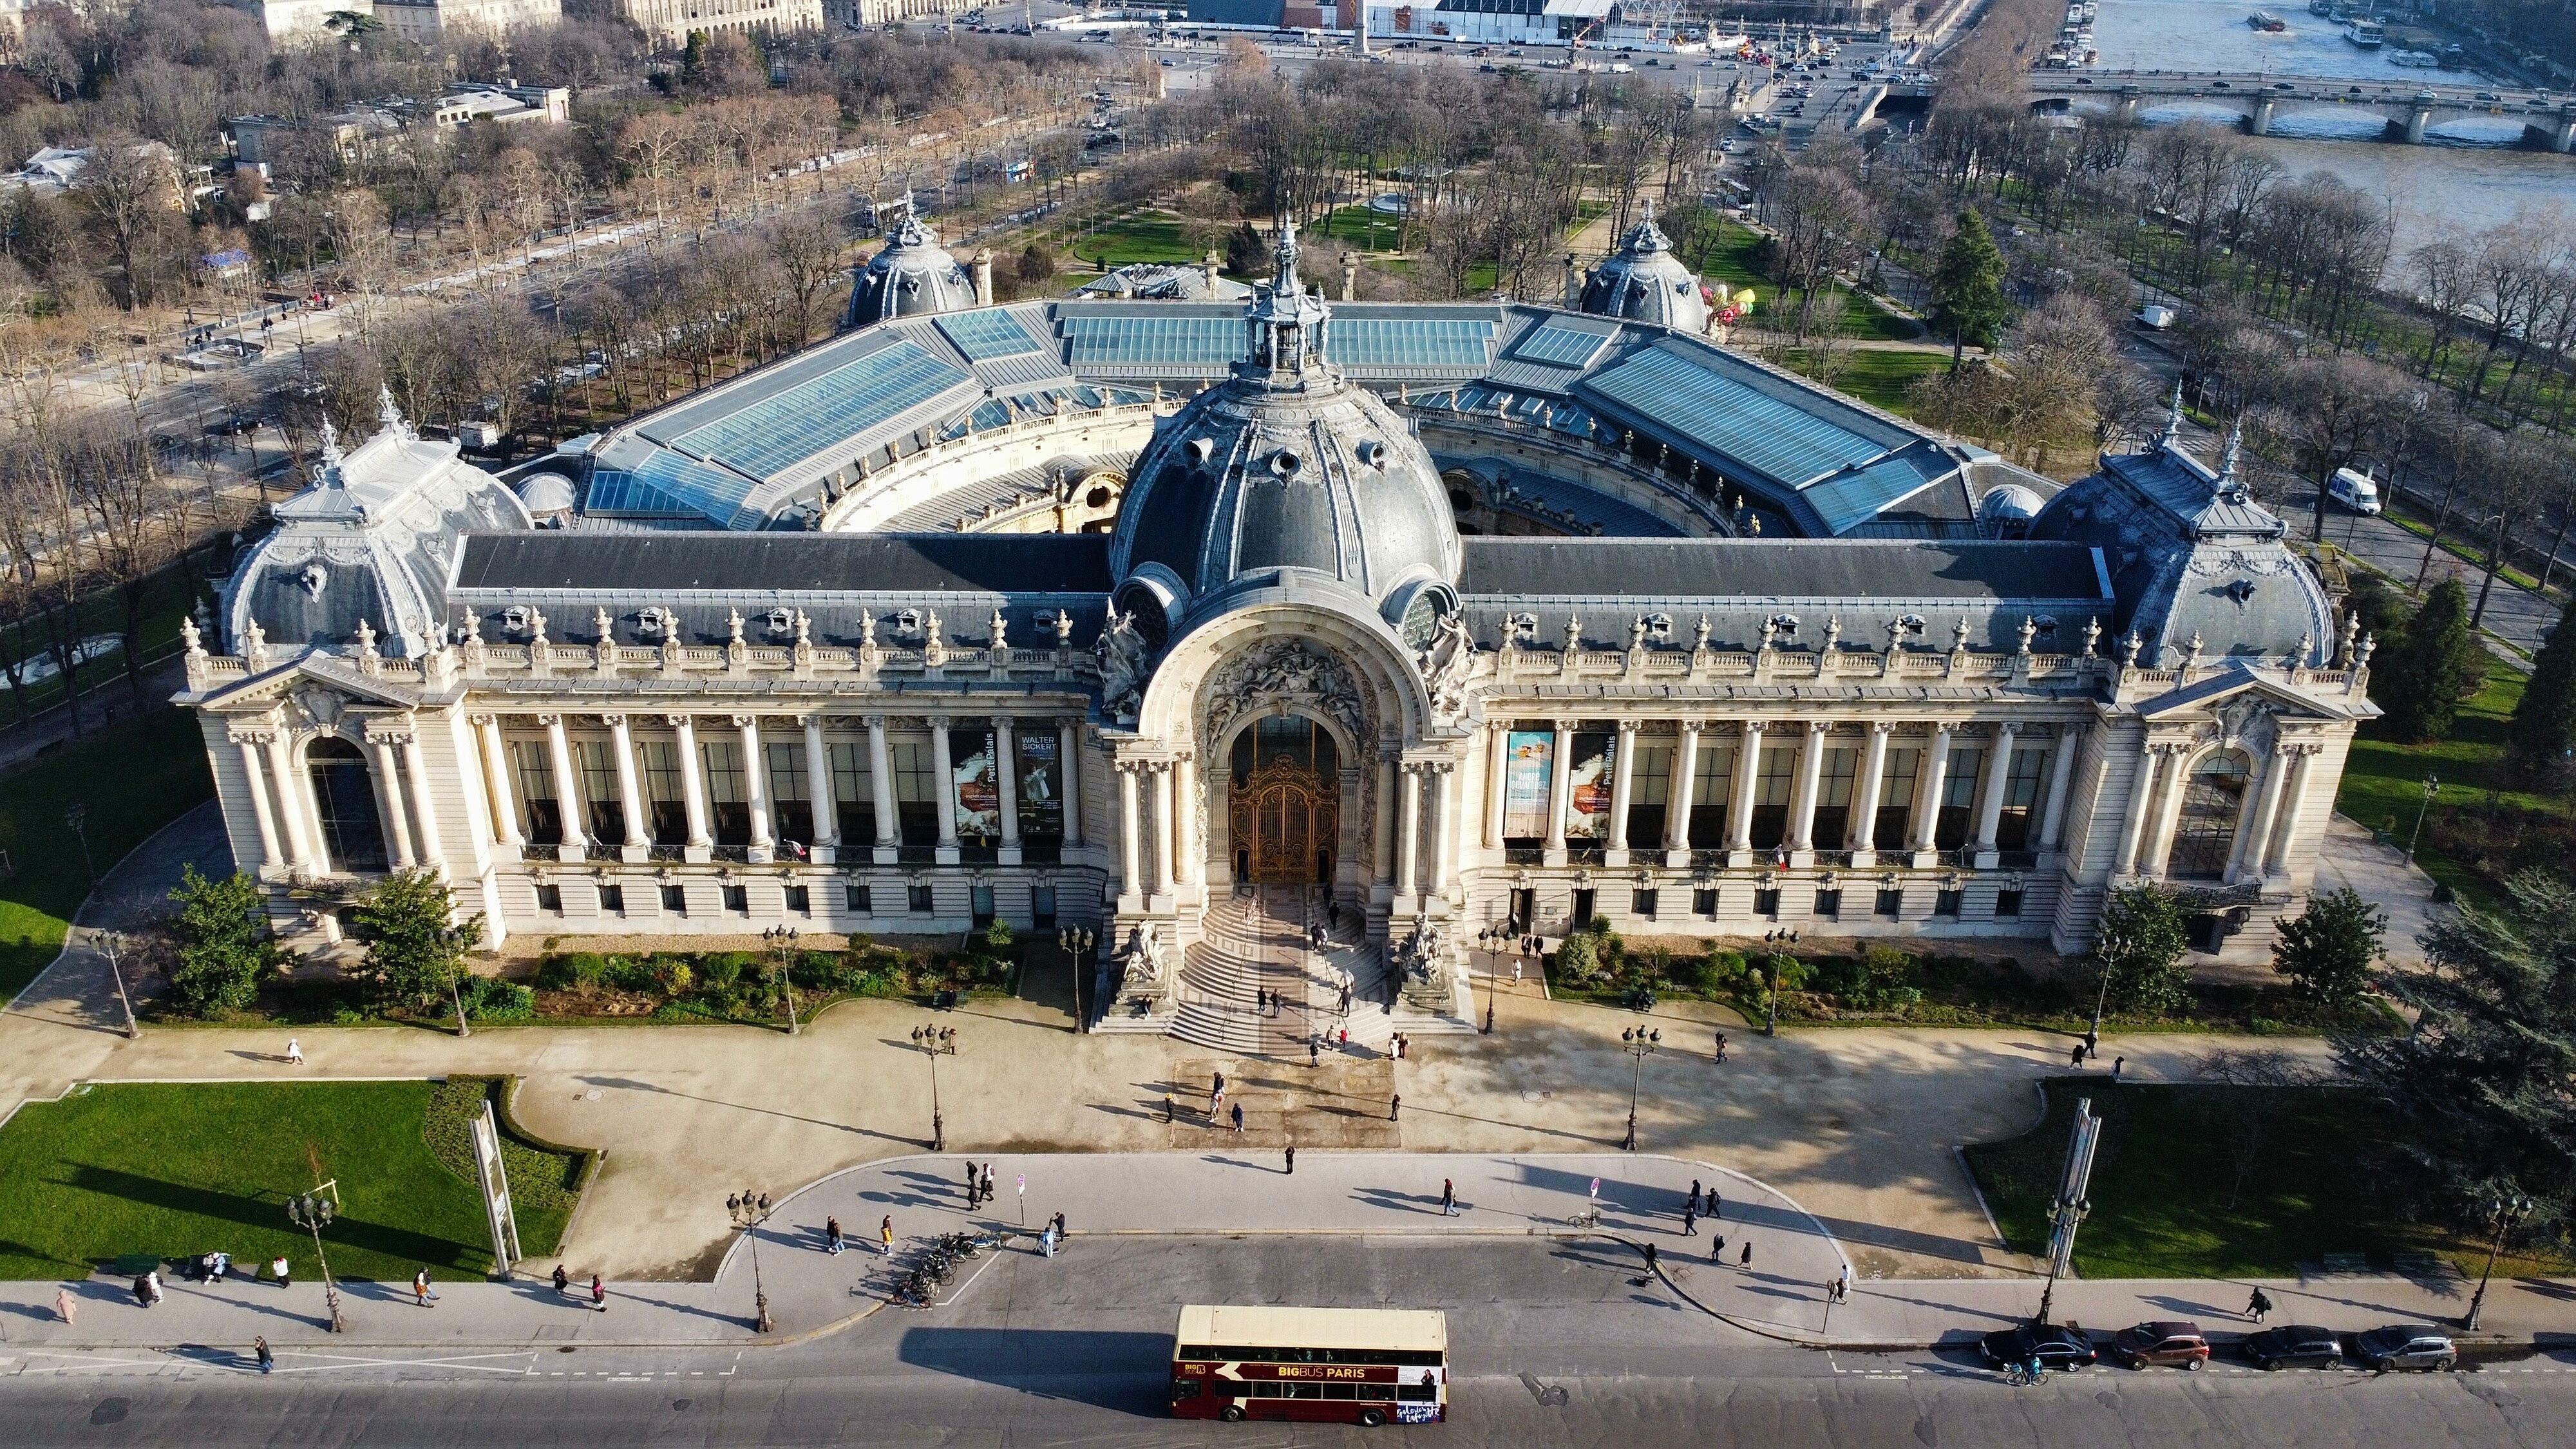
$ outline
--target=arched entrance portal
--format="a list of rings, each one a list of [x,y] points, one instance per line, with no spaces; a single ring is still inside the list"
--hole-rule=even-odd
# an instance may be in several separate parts
[[[1338,748],[1329,732],[1301,715],[1263,717],[1238,733],[1230,750],[1228,830],[1236,882],[1263,884],[1331,884],[1338,861],[1341,810]]]

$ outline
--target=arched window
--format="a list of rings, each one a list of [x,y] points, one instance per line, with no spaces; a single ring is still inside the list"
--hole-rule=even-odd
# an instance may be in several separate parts
[[[337,737],[318,740],[307,750],[307,766],[321,835],[330,868],[345,872],[381,872],[387,868],[386,842],[368,765],[358,747]]]
[[[2249,766],[2244,755],[2221,751],[2200,762],[2188,778],[2165,874],[2174,879],[2217,879],[2223,877],[2228,863],[2248,784]]]

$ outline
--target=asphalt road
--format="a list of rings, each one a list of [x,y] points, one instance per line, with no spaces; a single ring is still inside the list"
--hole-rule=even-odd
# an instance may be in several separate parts
[[[263,1379],[228,1346],[62,1357],[0,1353],[0,1444],[31,1445],[1011,1444],[1218,1445],[1358,1442],[1359,1429],[1174,1422],[1162,1412],[1172,1318],[1180,1301],[1436,1306],[1448,1311],[1457,1378],[1448,1425],[1374,1430],[1367,1442],[1472,1445],[1960,1446],[1965,1445],[2558,1445],[2576,1441],[2576,1352],[2440,1375],[2087,1370],[2015,1391],[1959,1351],[1880,1356],[1811,1353],[1743,1335],[1699,1314],[1622,1250],[1591,1243],[1078,1238],[1062,1258],[997,1257],[937,1309],[881,1312],[835,1337],[775,1351],[605,1352],[542,1345],[475,1352],[289,1354]]]

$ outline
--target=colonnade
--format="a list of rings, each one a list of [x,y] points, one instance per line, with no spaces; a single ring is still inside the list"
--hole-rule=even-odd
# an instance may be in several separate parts
[[[299,765],[293,732],[280,721],[264,720],[230,726],[225,737],[235,748],[250,803],[260,854],[257,871],[264,876],[326,874],[345,866],[329,859],[319,809],[308,777]],[[408,716],[360,721],[363,743],[389,863],[398,870],[444,863],[443,842],[416,721]]]
[[[2321,740],[2293,735],[2277,735],[2270,750],[2257,757],[2235,824],[2233,839],[2222,879],[2227,885],[2287,874],[2289,858],[2301,824],[2314,760],[2324,747]],[[2197,740],[2151,737],[2141,746],[2112,872],[2114,877],[2166,877],[2192,770],[2207,757]]]

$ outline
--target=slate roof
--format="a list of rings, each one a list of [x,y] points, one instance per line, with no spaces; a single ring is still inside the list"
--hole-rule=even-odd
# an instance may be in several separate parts
[[[648,598],[680,592],[875,593],[965,592],[1106,594],[1110,586],[1107,536],[1035,534],[740,534],[728,532],[612,533],[535,531],[471,535],[453,582],[456,591],[547,590],[602,592]]]
[[[1987,600],[2109,600],[2110,592],[2095,550],[2083,544],[1976,541],[1849,541],[1762,539],[1563,539],[1469,538],[1461,594],[1530,598],[1560,596],[1794,599]]]

